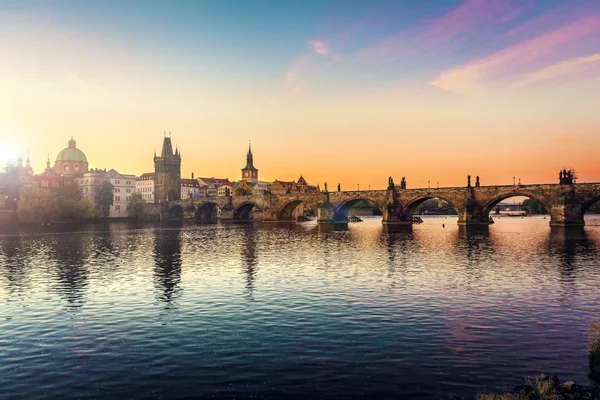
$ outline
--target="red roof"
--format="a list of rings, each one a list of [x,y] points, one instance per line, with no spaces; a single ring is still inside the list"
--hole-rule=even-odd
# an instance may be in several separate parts
[[[181,178],[180,181],[181,186],[190,187],[198,187],[200,186],[198,181],[195,179],[193,179]]]
[[[225,179],[221,178],[203,178],[199,177],[198,179],[203,181],[204,182],[208,185],[213,184],[223,185],[224,184],[231,184],[231,183],[226,177]]]

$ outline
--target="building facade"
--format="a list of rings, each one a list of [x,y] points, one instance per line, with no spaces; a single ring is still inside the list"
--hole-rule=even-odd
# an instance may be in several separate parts
[[[142,196],[142,199],[146,201],[146,203],[155,203],[155,173],[145,173],[136,179],[136,192]]]
[[[100,188],[104,182],[110,182],[113,186],[113,205],[110,207],[109,216],[111,218],[128,217],[127,206],[132,194],[136,192],[136,175],[121,174],[113,169],[108,171],[99,169],[91,169],[77,178],[78,183],[82,191],[83,196],[89,200],[94,206],[98,206]]]
[[[77,148],[75,139],[71,138],[68,143],[68,147],[62,150],[57,156],[54,167],[54,171],[59,175],[66,177],[74,177],[87,172],[88,170],[88,162],[86,156],[81,150]]]
[[[200,196],[200,186],[199,182],[195,179],[191,178],[192,179],[182,178],[180,183],[181,197],[180,195],[181,200],[192,199],[198,199]]]
[[[159,203],[164,201],[181,200],[181,157],[177,148],[173,153],[171,138],[165,135],[162,150],[160,156],[154,156],[155,174],[155,203]]]

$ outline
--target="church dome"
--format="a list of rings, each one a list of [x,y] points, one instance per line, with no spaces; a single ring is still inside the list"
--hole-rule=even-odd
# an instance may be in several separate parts
[[[79,162],[83,162],[87,163],[87,159],[84,153],[76,147],[76,142],[72,138],[68,143],[68,147],[62,150],[58,155],[56,161],[66,161]]]

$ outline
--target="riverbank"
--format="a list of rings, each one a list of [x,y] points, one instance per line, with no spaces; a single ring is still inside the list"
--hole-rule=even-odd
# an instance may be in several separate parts
[[[560,400],[597,400],[600,396],[600,391],[598,387],[582,386],[573,381],[566,381],[561,383],[557,376],[547,376],[543,374],[534,381],[528,380],[525,384],[516,388],[513,392],[501,393],[480,393],[475,396],[476,400]]]

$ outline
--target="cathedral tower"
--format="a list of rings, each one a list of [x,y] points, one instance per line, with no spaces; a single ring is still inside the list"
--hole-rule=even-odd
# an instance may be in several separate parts
[[[177,148],[173,153],[170,132],[168,137],[164,136],[162,151],[160,156],[154,156],[155,174],[155,202],[158,203],[165,201],[180,200],[181,192],[180,180],[181,162],[181,156]]]
[[[258,170],[253,165],[253,156],[250,144],[249,145],[249,149],[247,155],[247,161],[246,165],[242,170],[242,180],[250,182],[258,182]]]

